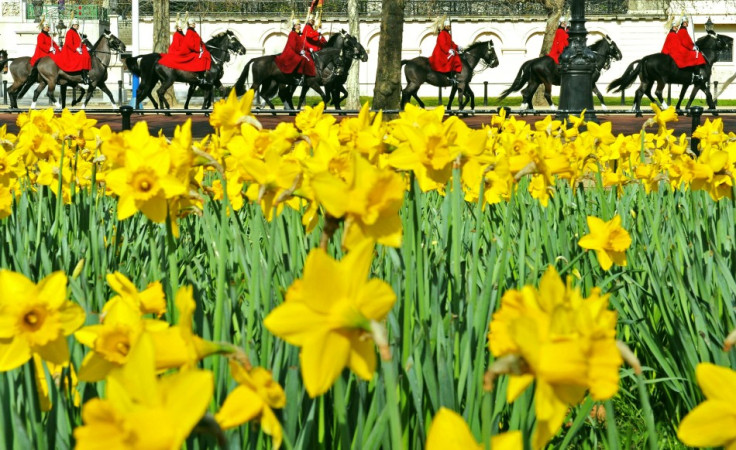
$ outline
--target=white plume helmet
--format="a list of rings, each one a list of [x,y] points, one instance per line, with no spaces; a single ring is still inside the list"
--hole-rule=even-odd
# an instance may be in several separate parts
[[[178,30],[183,28],[183,25],[181,17],[180,18],[180,13],[177,13],[177,15],[175,23],[175,29]]]
[[[675,22],[675,17],[672,15],[670,15],[665,23],[665,27],[668,31],[669,30],[675,26],[677,26],[677,24]]]
[[[443,22],[443,27],[451,26],[451,19],[449,18],[445,18]]]
[[[77,17],[73,17],[71,20],[70,25],[79,25],[79,19]]]
[[[428,28],[430,30],[434,33],[438,33],[442,30],[444,29],[446,23],[449,24],[451,23],[449,18],[445,15],[441,15],[443,16],[438,16],[431,24]]]
[[[569,19],[564,15],[564,14],[560,16],[559,20],[559,24],[567,24]]]
[[[192,26],[196,26],[197,23],[195,18],[193,17],[195,16],[189,17],[188,12],[187,13],[187,21],[186,19],[187,24]]]
[[[689,22],[688,16],[686,15],[684,11],[683,10],[679,21],[679,23],[680,25],[685,22]]]
[[[39,29],[43,30],[45,27],[49,27],[49,23],[45,20],[45,15],[42,15],[40,19],[39,28]]]

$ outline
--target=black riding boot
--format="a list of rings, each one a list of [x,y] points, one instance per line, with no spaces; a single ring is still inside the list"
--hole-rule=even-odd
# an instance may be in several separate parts
[[[700,73],[694,72],[693,71],[692,78],[692,83],[695,84],[704,80],[704,78]]]
[[[458,72],[452,72],[449,77],[451,83],[456,86],[458,85],[458,81],[457,76],[458,76]]]
[[[297,76],[296,81],[296,86],[302,86],[304,85],[306,76],[302,74],[301,76]]]
[[[90,84],[87,70],[82,70],[81,73],[82,84],[90,85],[88,84]]]
[[[197,76],[197,81],[200,86],[207,86],[209,83],[205,76],[205,72],[199,72]]]

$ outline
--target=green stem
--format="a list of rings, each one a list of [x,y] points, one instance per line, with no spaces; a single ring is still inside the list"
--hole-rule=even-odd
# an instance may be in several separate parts
[[[643,375],[639,374],[637,378],[639,394],[643,413],[647,428],[648,440],[650,450],[657,450],[657,441],[656,430],[654,421],[654,417],[649,400],[649,397],[644,380]]]
[[[386,394],[386,408],[388,409],[392,449],[402,449],[401,441],[402,431],[399,410],[399,402],[397,392],[397,383],[392,362],[383,360],[381,363],[384,377]]]

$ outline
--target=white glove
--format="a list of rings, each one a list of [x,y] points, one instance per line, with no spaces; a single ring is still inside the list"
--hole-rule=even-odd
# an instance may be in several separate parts
[[[82,54],[82,50],[81,48],[77,48],[77,53],[81,55]]]
[[[52,46],[51,45],[49,52],[53,54],[55,54],[56,51],[54,47]]]
[[[303,50],[301,50],[300,53],[301,56],[306,56],[305,51]]]
[[[201,58],[203,54],[203,52],[201,49],[199,53],[199,58]]]
[[[455,50],[451,49],[449,51],[449,55],[452,56],[456,55],[455,54]]]
[[[458,46],[458,50],[459,52],[463,52],[464,51],[463,47]]]
[[[697,45],[694,45],[694,49],[695,51],[699,51],[699,49]]]

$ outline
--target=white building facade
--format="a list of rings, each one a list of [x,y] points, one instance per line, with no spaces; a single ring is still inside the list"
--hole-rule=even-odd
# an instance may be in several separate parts
[[[539,56],[545,25],[544,16],[453,17],[453,40],[464,48],[477,41],[492,39],[500,63],[498,67],[485,69],[474,76],[472,87],[476,96],[476,107],[483,105],[483,98],[486,91],[491,106],[500,92],[510,85],[524,61]],[[606,34],[618,44],[624,60],[612,63],[610,70],[602,74],[598,84],[601,91],[614,79],[620,76],[631,62],[646,55],[660,51],[666,36],[666,16],[661,3],[629,0],[627,12],[622,14],[590,15],[586,23],[589,45]],[[246,55],[236,57],[226,66],[223,84],[232,85],[249,59],[263,55],[279,53],[283,48],[288,35],[287,18],[245,16],[239,17],[201,18],[198,31],[205,40],[214,34],[231,29],[246,48]],[[29,56],[33,53],[38,29],[31,13],[33,6],[28,2],[17,0],[0,0],[0,47],[7,50],[10,57]],[[716,31],[736,38],[736,16],[728,13],[735,10],[730,1],[694,1],[681,3],[678,16],[684,11],[694,19],[695,38],[704,35],[706,22],[710,17]],[[83,28],[93,43],[104,28],[108,28],[126,42],[135,55],[152,52],[152,18],[142,15],[137,26],[139,49],[131,49],[130,22],[115,15],[100,14],[101,20],[85,20]],[[371,96],[375,79],[380,30],[380,17],[375,14],[360,20],[360,41],[370,55],[367,63],[355,63],[352,70],[360,70],[361,95]],[[430,28],[431,20],[407,17],[404,25],[402,59],[431,55],[437,37]],[[723,87],[724,82],[736,73],[732,48],[729,57],[715,64],[712,79],[720,84],[718,91]],[[118,80],[122,79],[129,98],[131,76],[123,70],[119,59],[115,59],[111,67],[108,85],[117,97]],[[327,34],[349,29],[344,13],[335,18],[324,12],[322,31]],[[721,99],[736,99],[736,83],[732,83],[719,95]],[[426,85],[418,92],[422,96],[437,96],[438,88]],[[177,93],[186,91],[186,85],[177,86]],[[53,24],[57,21],[51,8],[50,18]],[[672,96],[679,94],[679,86],[674,86]],[[636,87],[635,83],[627,92],[630,97]],[[12,83],[9,73],[1,78]],[[554,87],[553,95],[559,94],[559,87]]]

